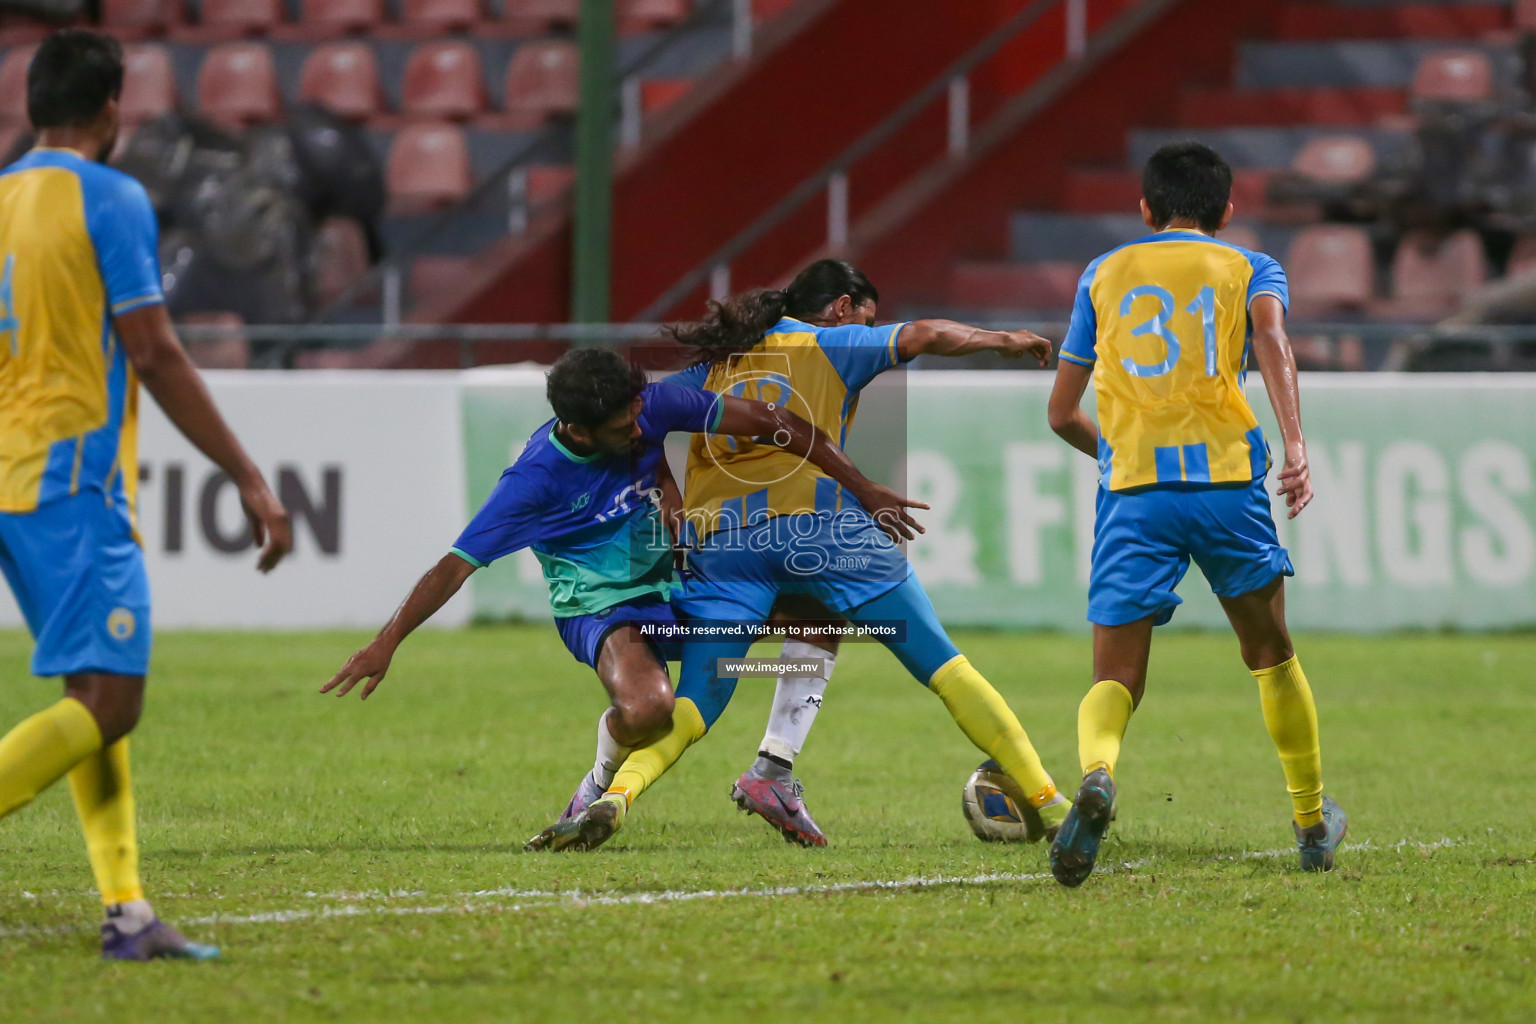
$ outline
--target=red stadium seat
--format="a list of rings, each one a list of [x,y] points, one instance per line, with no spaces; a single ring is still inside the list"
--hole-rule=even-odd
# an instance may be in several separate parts
[[[1059,261],[1026,263],[960,262],[953,267],[948,299],[957,305],[975,309],[1066,309],[1071,308],[1082,270],[1075,262]]]
[[[368,271],[370,265],[367,242],[362,228],[355,220],[333,217],[325,220],[317,233],[313,261],[316,273],[314,284],[316,298],[322,306],[332,302],[350,285]]]
[[[1394,256],[1391,271],[1393,298],[1372,310],[1379,318],[1412,321],[1438,320],[1460,308],[1463,297],[1486,280],[1487,272],[1481,240],[1474,231],[1462,230],[1442,239],[1429,232],[1413,231],[1403,237]]]
[[[403,0],[401,21],[411,29],[423,32],[438,32],[462,30],[474,25],[481,17],[480,0]]]
[[[178,39],[194,42],[209,42],[264,34],[283,23],[285,12],[284,0],[201,0],[198,25],[176,30],[173,34]]]
[[[1479,51],[1469,50],[1461,51],[1451,50],[1428,54],[1421,61],[1415,73],[1410,90],[1411,99],[1422,101],[1447,102],[1478,102],[1491,98],[1494,91],[1494,79],[1492,63],[1487,55]]]
[[[311,51],[301,70],[298,95],[300,99],[318,104],[345,118],[359,120],[370,118],[382,113],[385,105],[375,51],[371,45],[361,42],[347,42],[320,46]]]
[[[554,116],[574,114],[578,104],[578,50],[569,42],[544,41],[526,44],[517,50],[509,63],[506,78],[506,110],[509,118],[525,120],[535,126]]]
[[[102,26],[113,35],[123,38],[162,34],[171,28],[182,24],[184,16],[181,0],[104,0],[102,7]]]
[[[1292,169],[1316,181],[1331,184],[1353,184],[1368,180],[1375,172],[1377,165],[1375,150],[1365,139],[1348,136],[1330,136],[1312,139],[1305,143],[1294,159]]]
[[[382,0],[303,0],[301,21],[303,28],[313,33],[336,34],[363,32],[385,21],[385,12]]]
[[[166,46],[155,44],[139,44],[125,48],[124,61],[124,84],[120,102],[121,117],[126,124],[135,125],[175,109],[177,105],[177,91],[171,55]]]
[[[534,33],[552,26],[574,26],[578,19],[580,0],[503,0],[504,20],[527,24]]]
[[[484,79],[478,51],[467,42],[427,43],[415,49],[407,60],[402,81],[402,111],[409,115],[439,119],[463,120],[480,113],[486,106]]]
[[[282,104],[272,53],[265,45],[259,43],[235,42],[212,47],[206,54],[197,79],[198,109],[203,115],[227,127],[274,120],[281,116]]]
[[[754,20],[761,22],[772,19],[787,11],[794,6],[796,0],[753,0],[752,8]]]
[[[616,13],[619,34],[630,35],[673,26],[687,19],[692,10],[691,0],[617,0]]]
[[[1370,301],[1374,291],[1374,266],[1370,238],[1363,228],[1343,226],[1313,226],[1300,231],[1290,245],[1285,263],[1289,276],[1293,306],[1299,314],[1309,316],[1345,310],[1362,310]]]
[[[1536,30],[1536,0],[1517,0],[1515,7],[1514,17],[1515,27],[1520,30],[1528,32]]]
[[[397,134],[390,148],[387,162],[386,179],[392,210],[397,213],[420,212],[449,205],[464,197],[470,190],[472,182],[467,139],[463,130],[456,125],[443,123],[422,123],[407,126]]]
[[[0,124],[27,125],[27,73],[31,60],[37,49],[36,45],[9,48],[0,62]]]

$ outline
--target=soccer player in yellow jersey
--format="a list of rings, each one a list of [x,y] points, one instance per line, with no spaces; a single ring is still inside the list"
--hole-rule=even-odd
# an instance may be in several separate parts
[[[1309,685],[1293,650],[1284,617],[1284,577],[1293,574],[1287,551],[1279,545],[1264,481],[1271,466],[1268,446],[1242,390],[1249,351],[1254,354],[1280,427],[1285,455],[1277,481],[1293,518],[1312,500],[1293,358],[1283,325],[1289,293],[1284,272],[1273,258],[1216,239],[1231,217],[1232,170],[1211,148],[1190,141],[1164,147],[1149,160],[1143,175],[1142,217],[1154,233],[1113,250],[1090,263],[1081,280],[1048,411],[1053,431],[1099,463],[1100,479],[1089,591],[1095,683],[1078,710],[1079,752],[1084,777],[1073,807],[1050,849],[1053,874],[1063,885],[1079,886],[1090,874],[1116,798],[1113,775],[1127,723],[1144,693],[1152,629],[1170,619],[1180,600],[1174,592],[1193,558],[1208,579],[1238,636],[1242,657],[1258,683],[1265,723],[1278,750],[1291,798],[1302,869],[1328,871],[1347,826],[1343,810],[1323,794],[1316,713]],[[1095,386],[1098,425],[1079,405],[1091,378]]]
[[[64,698],[0,737],[0,818],[24,806],[45,788],[67,775],[107,919],[102,929],[102,956],[114,959],[207,958],[218,949],[190,942],[157,919],[140,886],[127,736],[140,716],[151,644],[149,589],[133,520],[137,482],[137,380],[143,383],[182,433],[236,481],[245,511],[263,548],[257,567],[269,571],[291,546],[287,515],[221,417],[179,344],[165,309],[157,253],[157,221],[144,189],[133,179],[102,164],[116,139],[123,68],[120,44],[105,36],[70,29],[42,43],[27,72],[28,113],[39,140],[36,148],[0,173],[0,565],[35,640],[32,669],[37,676],[64,678]]]
[[[684,496],[688,524],[697,541],[689,560],[691,575],[673,601],[697,630],[761,624],[780,598],[807,599],[853,623],[890,625],[896,634],[883,641],[914,678],[940,699],[966,736],[1000,765],[1026,794],[1025,818],[1033,839],[1046,838],[1065,820],[1067,806],[1010,706],[950,640],[909,563],[861,504],[824,473],[770,445],[714,434],[696,434],[691,445]],[[674,329],[677,339],[700,348],[702,385],[708,391],[784,404],[842,445],[852,425],[861,389],[877,376],[923,354],[954,356],[982,351],[1047,360],[1050,342],[1027,331],[989,331],[949,321],[926,320],[875,327],[878,293],[862,272],[846,262],[827,259],[802,270],[786,290],[767,290],[713,305],[705,322]],[[597,847],[620,828],[630,804],[713,726],[734,693],[736,679],[718,670],[752,646],[748,636],[719,634],[721,639],[691,637],[685,645],[670,730],[628,756],[604,798],[535,838],[529,848],[583,850]],[[776,821],[782,831],[811,835],[809,817],[792,814]],[[779,790],[803,810],[792,786]]]

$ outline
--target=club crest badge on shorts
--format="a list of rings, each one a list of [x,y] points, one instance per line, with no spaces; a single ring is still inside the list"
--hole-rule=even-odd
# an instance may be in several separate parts
[[[136,618],[130,610],[124,607],[117,607],[107,617],[107,628],[110,635],[116,640],[125,641],[131,638],[136,630]]]

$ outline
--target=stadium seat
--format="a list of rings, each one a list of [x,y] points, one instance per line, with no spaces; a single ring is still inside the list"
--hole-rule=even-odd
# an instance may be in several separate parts
[[[505,108],[509,119],[527,122],[527,126],[536,126],[555,116],[574,114],[578,99],[578,53],[574,44],[557,41],[543,41],[523,45],[514,54],[508,66],[506,77]]]
[[[345,118],[356,120],[368,119],[383,112],[385,105],[375,51],[371,45],[361,42],[346,42],[319,46],[310,52],[301,70],[298,95],[300,99],[318,104]]]
[[[796,0],[753,0],[752,5],[753,18],[757,21],[765,21],[770,20],[789,10],[795,4]]]
[[[102,23],[104,28],[115,36],[124,39],[163,34],[168,30],[183,23],[184,13],[181,0],[104,0],[102,7]]]
[[[1412,80],[1409,97],[1417,101],[1462,103],[1483,101],[1492,97],[1494,90],[1493,64],[1485,53],[1472,50],[1451,50],[1428,54],[1420,62]]]
[[[960,262],[953,268],[948,298],[953,303],[968,309],[1018,309],[1049,310],[1070,309],[1083,269],[1074,261],[1040,261],[1028,263]]]
[[[201,0],[198,22],[195,26],[178,27],[171,33],[175,39],[191,43],[210,42],[264,34],[283,23],[286,9],[283,0]]]
[[[282,105],[272,53],[261,43],[239,42],[219,45],[208,50],[197,78],[198,108],[203,115],[226,126],[236,126],[273,120],[280,116]]]
[[[470,27],[480,20],[481,12],[479,0],[403,0],[401,8],[401,21],[408,29],[421,33],[436,33],[448,31],[460,31]]]
[[[313,257],[315,272],[313,285],[317,301],[323,306],[331,303],[350,285],[368,271],[370,265],[367,242],[362,228],[354,219],[331,217],[323,222],[317,233]]]
[[[1289,273],[1293,308],[1304,317],[1336,312],[1363,310],[1370,301],[1374,291],[1374,265],[1370,239],[1364,228],[1328,225],[1305,228],[1296,235],[1288,249],[1285,265]]]
[[[175,109],[177,105],[177,92],[172,61],[169,50],[165,46],[157,44],[140,44],[126,47],[124,58],[124,84],[120,102],[121,118],[127,125],[135,125]]]
[[[1514,15],[1514,22],[1517,29],[1525,32],[1536,31],[1536,0],[1516,0]]]
[[[691,0],[617,0],[616,11],[618,33],[625,35],[632,35],[676,25],[687,19],[692,10]]]
[[[1292,165],[1293,170],[1317,182],[1329,184],[1352,184],[1368,180],[1375,173],[1377,162],[1375,150],[1365,139],[1349,136],[1328,136],[1308,140],[1297,153]]]
[[[311,36],[357,33],[364,32],[385,21],[385,10],[382,0],[304,0],[301,11],[301,28]]]
[[[28,67],[37,47],[33,45],[9,48],[0,62],[0,124],[23,125],[27,124],[27,92],[26,83]]]
[[[527,25],[533,33],[555,26],[574,26],[578,19],[580,0],[503,0],[503,20]]]
[[[1394,256],[1391,269],[1392,298],[1375,306],[1372,313],[1383,319],[1414,321],[1432,321],[1448,315],[1460,307],[1463,296],[1486,281],[1487,272],[1481,240],[1473,230],[1462,230],[1442,239],[1429,232],[1413,231],[1403,237]]]
[[[393,213],[420,212],[449,205],[464,197],[469,192],[472,182],[467,138],[460,126],[444,123],[421,123],[406,126],[395,136],[388,155],[386,178]]]
[[[415,49],[407,60],[402,80],[402,111],[408,115],[438,119],[463,120],[480,113],[486,104],[483,72],[478,52],[472,45],[462,42],[427,43]]]

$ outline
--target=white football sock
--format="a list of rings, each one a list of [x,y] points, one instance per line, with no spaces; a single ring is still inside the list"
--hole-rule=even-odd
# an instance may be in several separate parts
[[[149,902],[145,898],[116,904],[107,909],[108,920],[116,925],[121,935],[135,934],[147,927],[155,920],[155,914]]]
[[[606,790],[612,783],[614,776],[633,749],[619,744],[614,738],[608,728],[608,718],[613,709],[607,709],[600,718],[597,731],[596,756],[591,776],[600,789]]]
[[[781,657],[785,659],[818,659],[824,661],[824,671],[820,676],[798,675],[781,677],[777,684],[766,732],[759,749],[761,753],[791,766],[803,747],[821,705],[835,662],[835,655],[804,641],[788,639],[783,642]]]

